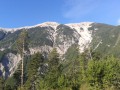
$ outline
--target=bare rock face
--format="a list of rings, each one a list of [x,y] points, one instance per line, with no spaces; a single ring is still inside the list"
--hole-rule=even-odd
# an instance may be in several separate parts
[[[53,48],[49,46],[45,45],[45,46],[36,47],[32,48],[29,48],[30,52],[31,56],[32,55],[38,52],[45,53],[43,52],[49,53]]]
[[[91,26],[93,22],[82,22],[82,23],[65,24],[70,27],[78,33],[78,35],[76,33],[73,34],[75,37],[77,37],[77,40],[78,40],[79,50],[80,50],[80,52],[84,52],[85,49],[89,47],[89,44],[91,43],[92,40],[92,31],[89,31],[89,29]],[[78,35],[80,35],[78,36]],[[79,37],[80,36],[80,37]]]
[[[0,74],[2,75],[6,78],[12,75],[15,71],[16,70],[21,59],[20,55],[18,54],[16,55],[12,53],[10,53],[6,54],[3,58],[1,63],[0,64]]]

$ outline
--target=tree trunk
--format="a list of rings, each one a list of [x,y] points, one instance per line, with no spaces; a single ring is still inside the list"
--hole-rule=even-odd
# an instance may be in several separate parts
[[[24,40],[23,42],[23,49],[22,54],[21,67],[21,88],[23,86],[24,76]]]

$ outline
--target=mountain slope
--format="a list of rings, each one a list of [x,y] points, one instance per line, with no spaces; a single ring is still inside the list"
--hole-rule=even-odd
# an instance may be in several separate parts
[[[79,50],[81,53],[85,51],[86,49],[90,49],[92,51],[98,51],[103,53],[103,55],[106,54],[113,54],[119,57],[120,49],[119,51],[120,43],[120,26],[114,26],[105,24],[90,22],[73,23],[69,24],[61,24],[54,22],[47,22],[33,26],[30,26],[26,27],[9,29],[3,28],[0,29],[0,57],[1,55],[0,66],[1,74],[7,73],[7,76],[11,75],[16,69],[20,61],[19,53],[17,53],[15,46],[18,36],[22,30],[27,30],[29,35],[29,44],[30,54],[33,54],[37,52],[44,52],[48,53],[54,48],[56,48],[58,52],[59,52],[61,56],[65,54],[70,47],[75,44],[79,45]],[[4,65],[2,64],[6,62],[8,63]],[[19,58],[15,60],[14,57]],[[7,70],[7,71],[4,70],[8,69]],[[11,65],[12,63],[12,67]]]

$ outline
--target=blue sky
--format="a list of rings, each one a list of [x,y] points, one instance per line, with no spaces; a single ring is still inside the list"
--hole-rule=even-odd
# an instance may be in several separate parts
[[[60,23],[75,23],[83,22],[87,21],[104,23],[113,25],[117,25],[120,24],[120,0],[0,0],[0,27],[2,27],[9,28],[35,25],[43,22],[50,21],[54,21]]]

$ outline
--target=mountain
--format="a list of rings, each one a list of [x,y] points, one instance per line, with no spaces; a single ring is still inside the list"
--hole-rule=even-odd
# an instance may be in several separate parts
[[[30,54],[33,54],[37,52],[44,52],[49,53],[55,47],[60,54],[62,56],[67,53],[68,48],[75,44],[79,45],[79,49],[80,53],[82,53],[86,50],[88,49],[91,51],[101,52],[103,55],[108,54],[113,54],[118,57],[120,57],[119,52],[120,54],[119,46],[120,48],[120,26],[114,26],[100,23],[88,22],[75,23],[65,24],[61,24],[54,22],[46,22],[44,23],[33,26],[30,26],[18,28],[9,28],[11,29],[5,28],[0,28],[0,75],[4,75],[6,77],[11,76],[14,72],[18,66],[18,65],[20,62],[21,58],[19,53],[17,52],[16,51],[15,47],[16,41],[18,37],[22,30],[27,30],[29,35],[29,44]]]

